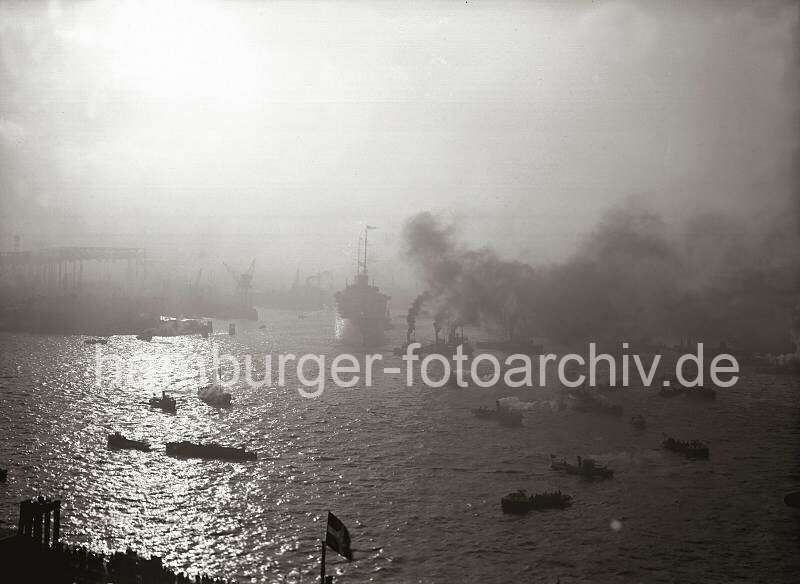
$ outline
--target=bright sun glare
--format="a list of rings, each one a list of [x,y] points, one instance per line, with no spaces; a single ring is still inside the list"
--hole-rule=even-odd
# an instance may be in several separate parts
[[[253,55],[243,41],[240,24],[224,4],[211,4],[187,2],[136,2],[115,6],[109,31],[99,31],[104,36],[112,57],[112,71],[115,78],[132,83],[137,90],[148,93],[156,99],[180,102],[199,100],[215,100],[238,102],[250,96],[256,73]]]

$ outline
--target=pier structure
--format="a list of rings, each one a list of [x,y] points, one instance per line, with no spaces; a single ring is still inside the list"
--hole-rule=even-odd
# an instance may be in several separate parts
[[[174,571],[164,565],[161,557],[153,555],[149,559],[128,548],[123,552],[99,553],[85,547],[63,544],[60,540],[61,501],[41,497],[20,501],[18,529],[16,534],[0,538],[0,579],[17,576],[13,581],[44,582],[51,584],[135,584],[233,584],[233,581],[198,573],[192,576]]]
[[[39,498],[20,501],[19,508],[18,537],[25,538],[31,541],[38,547],[49,549],[58,549],[60,542],[60,521],[61,501],[46,499],[40,496]]]
[[[26,287],[41,290],[53,291],[62,290],[81,290],[84,279],[84,265],[90,262],[104,264],[110,267],[125,261],[125,283],[132,283],[146,277],[146,253],[143,248],[108,247],[66,246],[45,248],[38,250],[0,252],[0,282],[22,284]],[[110,269],[106,273],[106,279],[111,280]]]

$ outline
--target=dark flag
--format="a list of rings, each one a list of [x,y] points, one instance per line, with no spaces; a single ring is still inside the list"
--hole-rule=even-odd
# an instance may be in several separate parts
[[[353,559],[351,547],[351,539],[348,531],[345,525],[332,513],[328,512],[326,543],[329,547],[344,557],[351,561]]]

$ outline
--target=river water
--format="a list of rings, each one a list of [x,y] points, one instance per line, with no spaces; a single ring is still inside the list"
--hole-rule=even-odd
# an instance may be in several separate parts
[[[796,582],[800,569],[800,515],[782,504],[785,492],[800,487],[800,390],[797,378],[746,373],[735,388],[720,390],[716,402],[660,398],[655,391],[628,390],[612,397],[627,408],[623,419],[540,407],[527,412],[523,428],[508,428],[472,416],[470,409],[513,394],[527,401],[543,399],[547,390],[406,388],[400,375],[383,377],[373,387],[333,388],[314,400],[299,396],[291,374],[285,388],[235,386],[232,410],[214,410],[195,398],[198,381],[181,364],[194,353],[207,359],[213,347],[239,357],[276,352],[335,354],[333,314],[320,311],[300,320],[293,312],[261,311],[262,323],[239,323],[237,336],[226,335],[227,323],[217,321],[213,338],[179,337],[142,342],[130,337],[113,337],[107,346],[84,345],[82,337],[0,334],[0,466],[10,467],[8,483],[0,486],[0,529],[14,528],[19,499],[40,494],[61,498],[64,540],[103,551],[131,548],[163,557],[169,566],[256,582],[315,582],[327,510],[333,511],[350,528],[356,559],[351,564],[329,552],[328,574],[339,574],[342,582],[769,582]],[[258,452],[259,462],[242,464],[169,458],[163,452],[164,442],[183,439],[241,445]],[[575,496],[572,508],[517,517],[501,513],[499,497],[520,487],[532,491],[559,488]],[[613,480],[590,484],[548,470],[548,454],[593,456],[617,470]],[[709,441],[710,461],[691,461],[658,449],[662,433]],[[105,450],[106,434],[116,430],[152,443],[152,453]],[[142,405],[149,395],[169,389],[178,398],[178,415],[166,415]],[[117,380],[108,366],[96,377],[96,353],[117,358],[129,374]],[[399,321],[386,348],[386,366],[400,363],[389,351],[405,335]],[[648,429],[638,433],[625,420],[637,411],[647,417]]]

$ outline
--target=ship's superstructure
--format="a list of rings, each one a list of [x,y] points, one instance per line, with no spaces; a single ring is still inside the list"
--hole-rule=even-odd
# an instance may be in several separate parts
[[[373,227],[367,225],[359,241],[357,269],[354,281],[335,294],[337,312],[336,319],[336,335],[338,340],[350,344],[371,345],[381,342],[384,338],[384,332],[389,324],[388,304],[390,296],[382,293],[378,287],[370,283],[367,267],[368,233]]]

